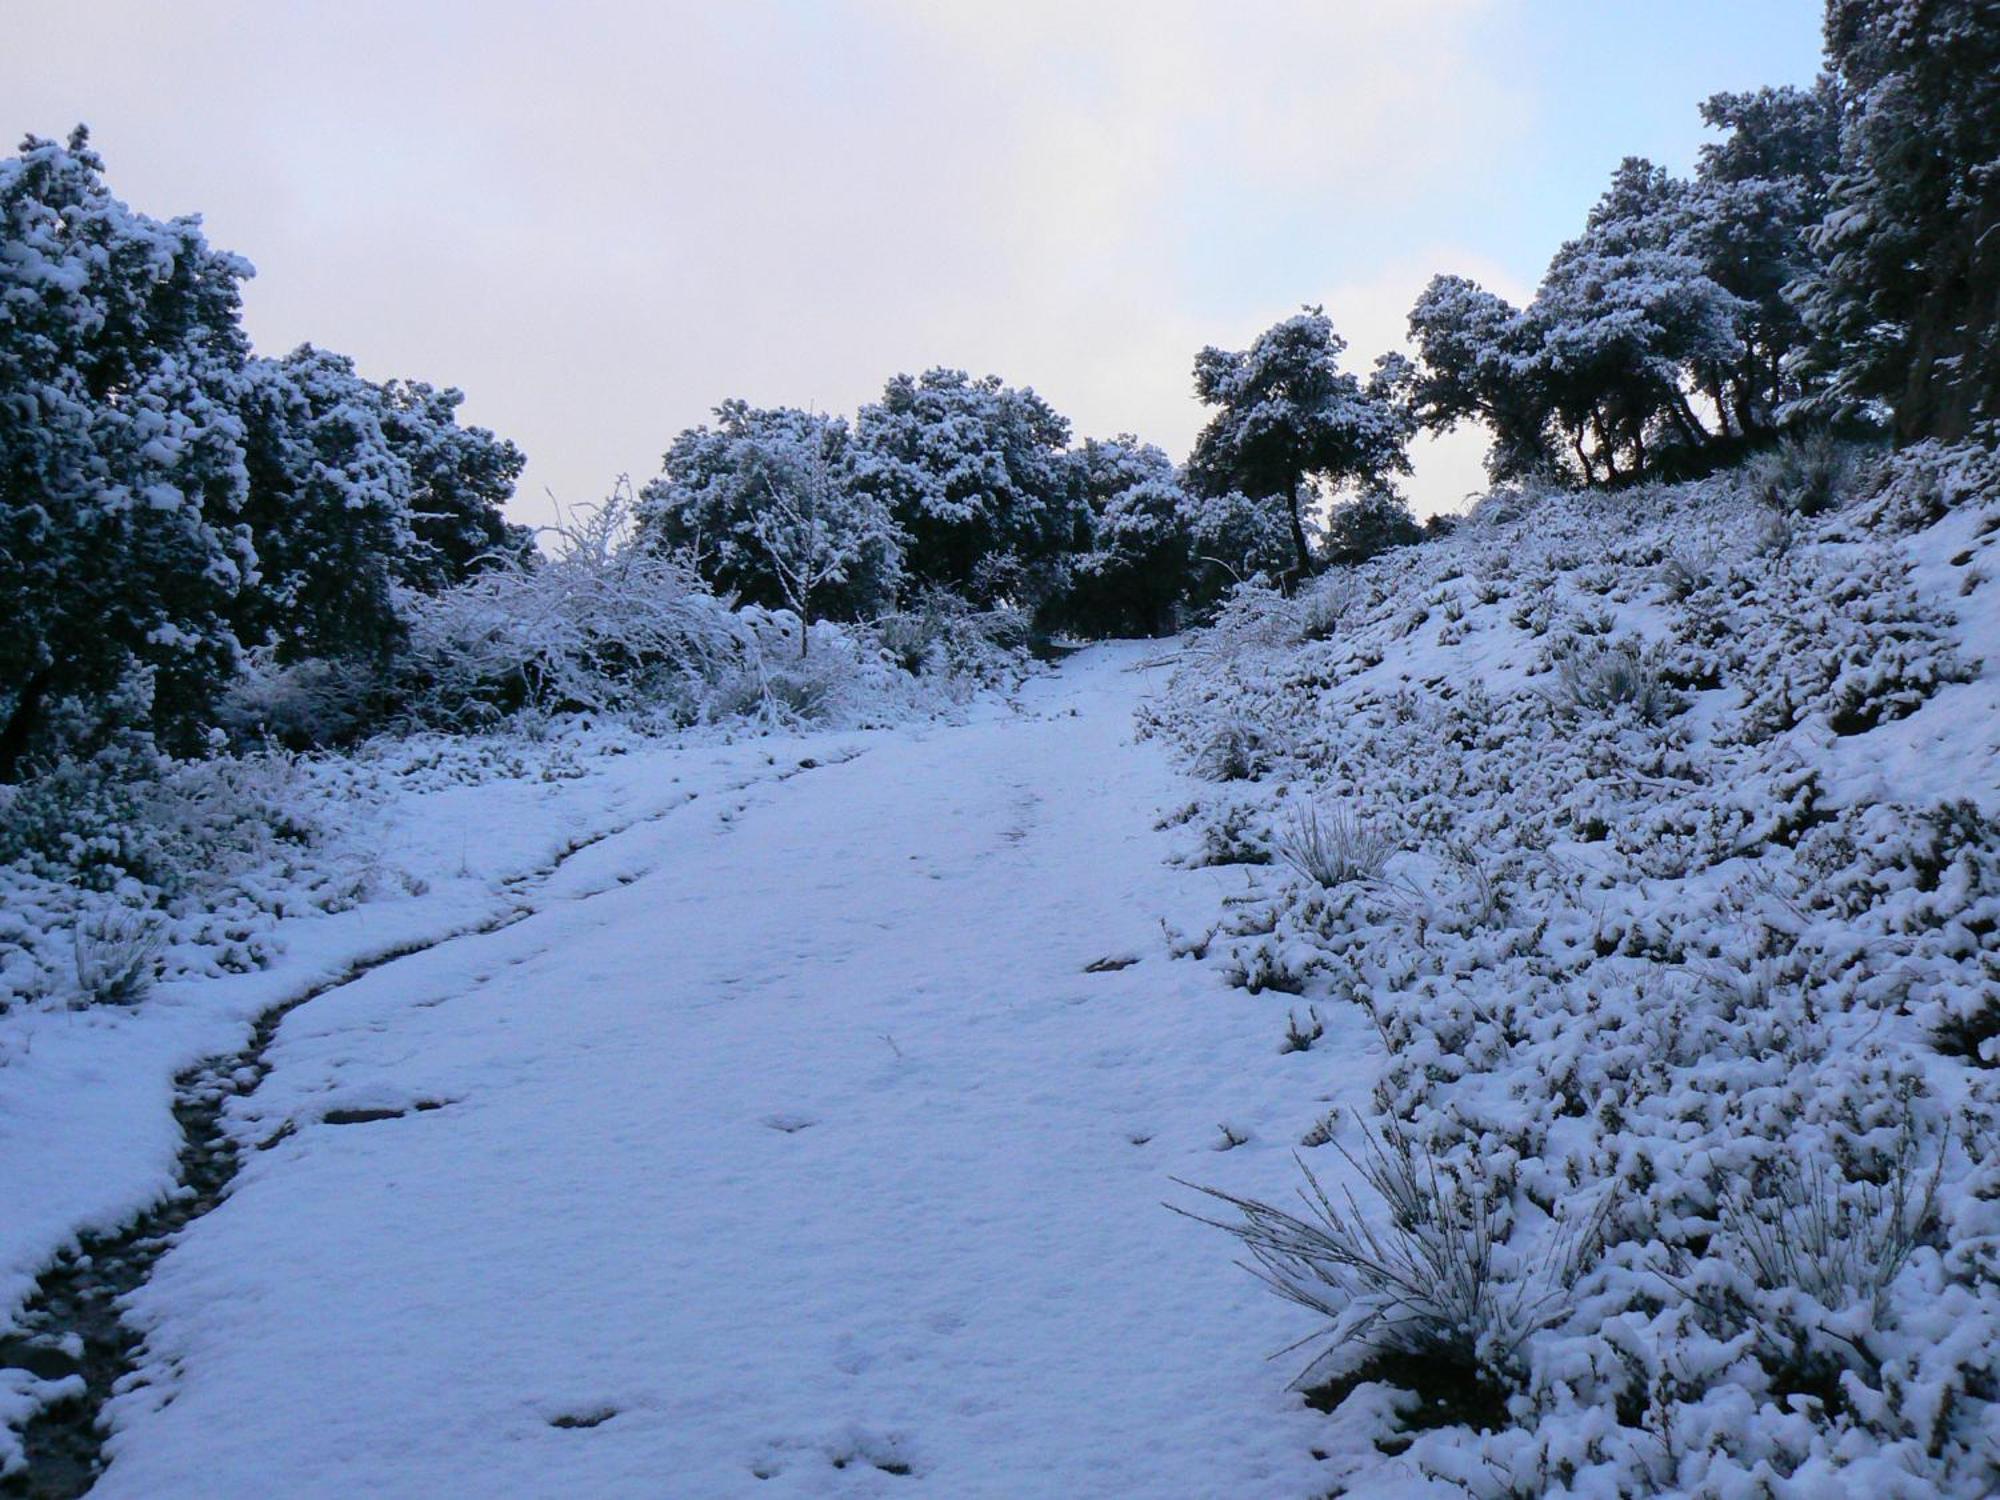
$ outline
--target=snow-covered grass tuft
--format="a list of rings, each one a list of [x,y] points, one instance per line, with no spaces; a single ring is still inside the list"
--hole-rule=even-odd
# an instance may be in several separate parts
[[[1248,1269],[1277,1294],[1326,1320],[1307,1341],[1330,1345],[1308,1368],[1305,1379],[1328,1373],[1334,1362],[1364,1367],[1368,1356],[1402,1355],[1435,1362],[1451,1379],[1507,1387],[1519,1382],[1524,1341],[1562,1315],[1578,1276],[1600,1248],[1600,1225],[1595,1219],[1567,1236],[1562,1254],[1542,1258],[1530,1274],[1505,1279],[1495,1273],[1496,1253],[1506,1241],[1509,1219],[1504,1195],[1478,1173],[1447,1169],[1391,1121],[1379,1136],[1363,1125],[1361,1157],[1332,1142],[1386,1211],[1386,1225],[1365,1211],[1350,1188],[1334,1197],[1301,1157],[1303,1214],[1208,1186],[1184,1183],[1238,1211],[1237,1220],[1197,1219],[1234,1235],[1252,1257]]]
[[[1329,890],[1356,881],[1380,881],[1396,848],[1395,840],[1345,807],[1325,809],[1315,802],[1305,801],[1293,805],[1275,846],[1279,857],[1302,876]]]
[[[1678,698],[1666,684],[1658,654],[1629,641],[1609,642],[1597,637],[1585,637],[1557,657],[1558,703],[1573,714],[1604,715],[1626,708],[1644,724],[1659,725],[1680,708]]]
[[[1269,741],[1264,729],[1248,719],[1232,719],[1215,726],[1195,757],[1194,768],[1196,774],[1210,781],[1255,780],[1269,763]]]
[[[164,925],[154,914],[122,905],[100,909],[81,918],[72,932],[77,1004],[132,1004],[143,999],[155,980],[158,957],[164,941]]]

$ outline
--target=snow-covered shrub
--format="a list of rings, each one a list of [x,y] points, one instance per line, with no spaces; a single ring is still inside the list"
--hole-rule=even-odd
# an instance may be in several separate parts
[[[1333,888],[1350,882],[1380,880],[1396,847],[1393,839],[1346,808],[1323,809],[1313,801],[1293,804],[1276,845],[1277,855],[1302,876],[1322,887]]]
[[[1237,1237],[1256,1264],[1248,1268],[1276,1293],[1326,1320],[1315,1339],[1330,1346],[1308,1366],[1302,1381],[1365,1370],[1369,1359],[1398,1354],[1429,1363],[1434,1383],[1502,1394],[1521,1379],[1523,1343],[1562,1314],[1580,1270],[1598,1251],[1596,1223],[1566,1237],[1565,1251],[1512,1278],[1496,1275],[1496,1252],[1503,1254],[1510,1224],[1505,1191],[1478,1169],[1448,1169],[1390,1120],[1379,1137],[1364,1126],[1361,1158],[1332,1143],[1382,1203],[1388,1222],[1380,1226],[1348,1189],[1336,1200],[1301,1157],[1303,1214],[1206,1186],[1184,1183],[1238,1211],[1238,1220],[1200,1219]]]
[[[367,662],[313,658],[281,665],[265,653],[253,653],[243,672],[236,678],[217,705],[217,723],[238,743],[273,742],[296,750],[346,744],[366,732],[379,717],[390,683],[382,670]]]
[[[1873,471],[1872,481],[1853,518],[1857,528],[1877,536],[1916,533],[1963,505],[1981,503],[1991,506],[2000,494],[2000,434],[1989,429],[1962,443],[1948,444],[1931,439],[1902,449],[1880,462]]]
[[[1233,719],[1217,725],[1194,758],[1194,769],[1197,775],[1213,782],[1256,779],[1268,765],[1269,738],[1261,727],[1248,719]]]
[[[1658,654],[1630,641],[1612,642],[1593,636],[1576,639],[1557,656],[1558,703],[1572,713],[1602,715],[1626,708],[1643,723],[1658,725],[1679,709],[1678,698],[1665,683]]]
[[[960,693],[983,687],[1010,687],[1021,681],[1030,635],[1029,621],[1021,611],[1008,608],[978,610],[944,591],[929,590],[912,609],[879,618],[870,625],[881,648],[905,673],[955,685]]]
[[[1299,637],[1306,640],[1324,640],[1334,635],[1357,599],[1357,587],[1350,571],[1345,568],[1336,568],[1323,575],[1300,593],[1296,601]]]
[[[409,641],[398,670],[401,710],[420,723],[457,728],[476,727],[523,708],[603,711],[661,707],[685,723],[703,717],[711,687],[722,675],[740,670],[759,647],[750,628],[678,558],[629,542],[630,498],[622,489],[600,506],[582,510],[559,529],[553,557],[539,563],[494,568],[457,588],[411,602]]]
[[[1746,481],[1759,502],[1776,513],[1812,518],[1837,507],[1847,498],[1856,478],[1860,460],[1855,447],[1820,429],[1799,437],[1787,437],[1768,451],[1753,458],[1746,467]]]
[[[78,1004],[129,1004],[142,999],[154,980],[157,957],[163,942],[162,925],[154,915],[122,904],[99,910],[81,919],[73,930],[73,950]]]

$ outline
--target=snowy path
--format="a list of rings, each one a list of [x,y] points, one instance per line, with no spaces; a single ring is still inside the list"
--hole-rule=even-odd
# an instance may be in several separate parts
[[[1157,746],[1131,743],[1131,710],[1145,683],[1133,647],[1102,647],[1032,688],[1025,717],[881,738],[862,756],[614,836],[565,867],[535,918],[389,965],[289,1017],[270,1055],[275,1071],[234,1122],[257,1143],[229,1201],[193,1225],[134,1301],[154,1382],[118,1399],[101,1497],[555,1495],[1303,1496],[1315,1493],[1311,1445],[1326,1433],[1261,1356],[1301,1332],[1297,1319],[1230,1265],[1226,1240],[1161,1209],[1175,1175],[1267,1190],[1282,1183],[1306,1066],[1323,1088],[1364,1085],[1370,1062],[1323,1044],[1308,1055],[1277,1056],[1283,1002],[1227,989],[1202,965],[1168,959],[1157,919],[1212,910],[1226,872],[1170,869],[1174,837],[1153,825],[1183,795]],[[1223,1118],[1252,1140],[1226,1157],[1214,1151]],[[1083,972],[1103,957],[1137,958],[1122,970]]]

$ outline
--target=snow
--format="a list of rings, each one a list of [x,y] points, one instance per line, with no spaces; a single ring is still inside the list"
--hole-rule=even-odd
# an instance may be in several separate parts
[[[124,1223],[173,1185],[175,1072],[243,1045],[254,1017],[300,998],[224,1122],[244,1165],[220,1206],[189,1223],[124,1307],[145,1348],[107,1407],[103,1495],[1227,1495],[1744,1494],[1775,1473],[1798,1495],[1979,1495],[2000,1444],[1982,1386],[2000,1330],[1989,1022],[2000,889],[2000,535],[1991,494],[1969,490],[1920,526],[1847,507],[1772,545],[1741,488],[1721,479],[1694,486],[1493,501],[1454,537],[1325,578],[1302,600],[1246,595],[1212,632],[1177,643],[1101,645],[952,720],[740,740],[648,740],[606,724],[478,750],[419,739],[362,764],[311,764],[283,792],[340,802],[331,840],[242,871],[207,925],[176,917],[177,968],[141,1005],[69,1011],[29,999],[0,1014],[0,1308],[16,1319],[40,1269],[81,1231]],[[1522,1338],[1507,1423],[1410,1431],[1410,1398],[1369,1375],[1357,1349],[1284,1351],[1316,1323],[1230,1267],[1231,1240],[1164,1207],[1203,1208],[1195,1187],[1292,1204],[1298,1152],[1381,1233],[1393,1227],[1337,1150],[1359,1150],[1357,1116],[1421,1142],[1447,1180],[1503,1206],[1494,1275],[1558,1290]],[[1837,1282],[1769,1286],[1749,1264],[1750,1228],[1828,1162],[1844,1233],[1875,1234],[1896,1164],[1938,1165],[1939,1212],[1870,1304]],[[1314,805],[1323,824],[1394,848],[1380,874],[1323,888],[1283,857],[1287,826]],[[1791,1384],[1767,1339],[1879,1361],[1844,1371],[1844,1411]],[[1575,1277],[1551,1273],[1553,1247],[1602,1202],[1610,1244]],[[0,1416],[15,1424],[75,1384],[6,1371]],[[1322,1415],[1291,1388],[1306,1361],[1362,1381]],[[217,922],[260,966],[190,961]],[[1629,666],[1648,686],[1623,704],[1577,676]],[[1956,1023],[1982,1051],[1937,1042]]]
[[[1328,1065],[1334,1046],[1280,1056],[1275,1007],[1228,991],[1207,967],[1169,959],[1159,919],[1204,912],[1227,884],[1214,872],[1170,865],[1181,835],[1154,825],[1185,788],[1160,746],[1130,744],[1132,706],[1159,674],[1137,647],[1099,647],[1026,690],[1020,715],[843,740],[862,753],[823,763],[637,821],[648,766],[627,766],[621,831],[577,854],[535,890],[529,919],[393,962],[298,1009],[282,1025],[266,1084],[231,1112],[230,1128],[255,1149],[225,1204],[192,1225],[130,1307],[149,1339],[141,1386],[116,1399],[103,1495],[895,1494],[912,1476],[949,1495],[1296,1494],[1312,1486],[1317,1418],[1259,1360],[1294,1336],[1282,1309],[1223,1265],[1213,1233],[1162,1209],[1174,1178],[1211,1172],[1225,1117],[1275,1188],[1318,1093],[1356,1086],[1366,1071]],[[490,788],[469,789],[427,826],[431,853],[448,853]],[[329,1112],[386,1109],[402,1117],[330,1125]]]

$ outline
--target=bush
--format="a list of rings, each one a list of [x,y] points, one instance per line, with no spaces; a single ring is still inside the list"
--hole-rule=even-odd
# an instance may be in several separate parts
[[[631,499],[623,487],[601,506],[584,509],[556,530],[556,554],[545,562],[495,567],[461,587],[412,603],[409,646],[399,666],[397,692],[402,713],[420,723],[449,728],[476,728],[520,709],[605,711],[661,706],[682,723],[702,717],[715,681],[742,668],[759,647],[748,626],[681,560],[629,543]]]
[[[1602,717],[1626,706],[1645,724],[1659,725],[1680,709],[1679,699],[1666,684],[1658,652],[1629,641],[1610,643],[1599,637],[1587,637],[1573,642],[1557,656],[1557,702],[1571,713]]]
[[[103,909],[80,919],[73,933],[78,1004],[132,1004],[142,999],[154,981],[158,955],[163,944],[163,927],[151,914],[123,905]]]
[[[1788,437],[1772,449],[1751,459],[1745,471],[1752,495],[1766,507],[1781,514],[1810,518],[1838,507],[1852,491],[1858,467],[1856,449],[1822,430],[1797,438]]]
[[[1251,780],[1260,776],[1269,766],[1269,741],[1258,725],[1248,719],[1238,718],[1225,721],[1215,729],[1196,755],[1193,768],[1196,775],[1211,781]]]
[[[1276,845],[1278,856],[1301,875],[1323,887],[1330,889],[1353,882],[1380,880],[1396,845],[1389,837],[1341,808],[1323,813],[1314,802],[1295,805]]]
[[[1490,1184],[1446,1171],[1390,1121],[1380,1138],[1364,1127],[1361,1159],[1333,1144],[1386,1207],[1389,1224],[1378,1230],[1349,1191],[1336,1203],[1301,1157],[1303,1215],[1211,1187],[1182,1183],[1239,1211],[1239,1222],[1186,1215],[1236,1236],[1255,1262],[1247,1268],[1278,1295],[1323,1317],[1327,1325],[1311,1339],[1331,1344],[1300,1378],[1308,1378],[1353,1344],[1368,1356],[1401,1355],[1427,1360],[1478,1384],[1508,1386],[1517,1383],[1524,1340],[1561,1316],[1581,1268],[1600,1248],[1599,1222],[1592,1219],[1525,1275],[1496,1276],[1495,1249],[1506,1238],[1502,1199]]]

